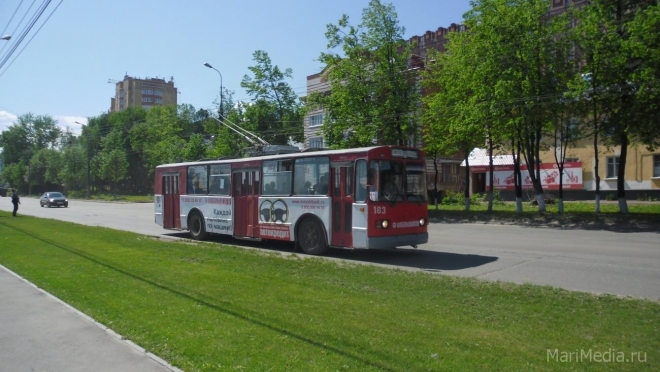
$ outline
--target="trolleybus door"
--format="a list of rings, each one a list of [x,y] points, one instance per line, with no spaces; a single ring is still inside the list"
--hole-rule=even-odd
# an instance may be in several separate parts
[[[167,174],[167,173],[163,175],[162,181],[163,213],[163,228],[181,228],[180,215],[180,210],[179,199],[180,195],[179,186],[179,173],[173,173]]]
[[[233,177],[232,181],[234,210],[233,213],[233,230],[235,236],[246,237],[256,237],[256,227],[258,215],[256,212],[258,203],[259,187],[259,169],[254,169],[245,169],[233,171]]]
[[[353,195],[353,186],[354,180],[352,164],[331,164],[332,174],[332,178],[331,182],[332,186],[331,194],[332,204],[332,232],[331,245],[343,247],[353,247],[352,236],[352,205],[354,200]]]

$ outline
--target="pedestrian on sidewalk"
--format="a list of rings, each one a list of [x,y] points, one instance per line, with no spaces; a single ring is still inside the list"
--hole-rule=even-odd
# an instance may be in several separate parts
[[[20,205],[20,199],[18,195],[17,191],[14,187],[12,190],[11,201],[12,202],[14,207],[13,210],[13,215],[15,218],[18,208],[19,203]]]

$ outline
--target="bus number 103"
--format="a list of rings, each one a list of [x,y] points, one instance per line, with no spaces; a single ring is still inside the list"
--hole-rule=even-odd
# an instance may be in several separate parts
[[[374,214],[386,214],[386,207],[384,206],[374,206]]]

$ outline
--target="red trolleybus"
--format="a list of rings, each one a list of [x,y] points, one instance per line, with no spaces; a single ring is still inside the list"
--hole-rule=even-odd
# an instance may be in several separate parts
[[[202,240],[210,234],[223,234],[244,239],[266,239],[294,241],[308,254],[324,254],[329,247],[356,249],[385,249],[422,244],[428,241],[427,225],[428,219],[426,178],[423,152],[419,149],[389,146],[378,146],[365,148],[290,153],[237,159],[204,161],[159,165],[155,173],[155,223],[166,229],[188,230],[192,238]]]

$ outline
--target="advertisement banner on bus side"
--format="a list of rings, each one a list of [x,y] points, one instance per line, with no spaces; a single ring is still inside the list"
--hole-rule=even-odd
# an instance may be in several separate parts
[[[330,198],[324,197],[259,197],[259,237],[266,239],[286,240],[290,241],[294,240],[293,232],[293,228],[300,217],[306,214],[313,214],[318,217],[329,232],[330,210]]]
[[[196,208],[202,212],[206,221],[206,231],[212,233],[233,235],[233,223],[232,221],[233,209],[232,197],[202,196],[182,196],[180,199],[181,214],[188,215],[191,209]]]

